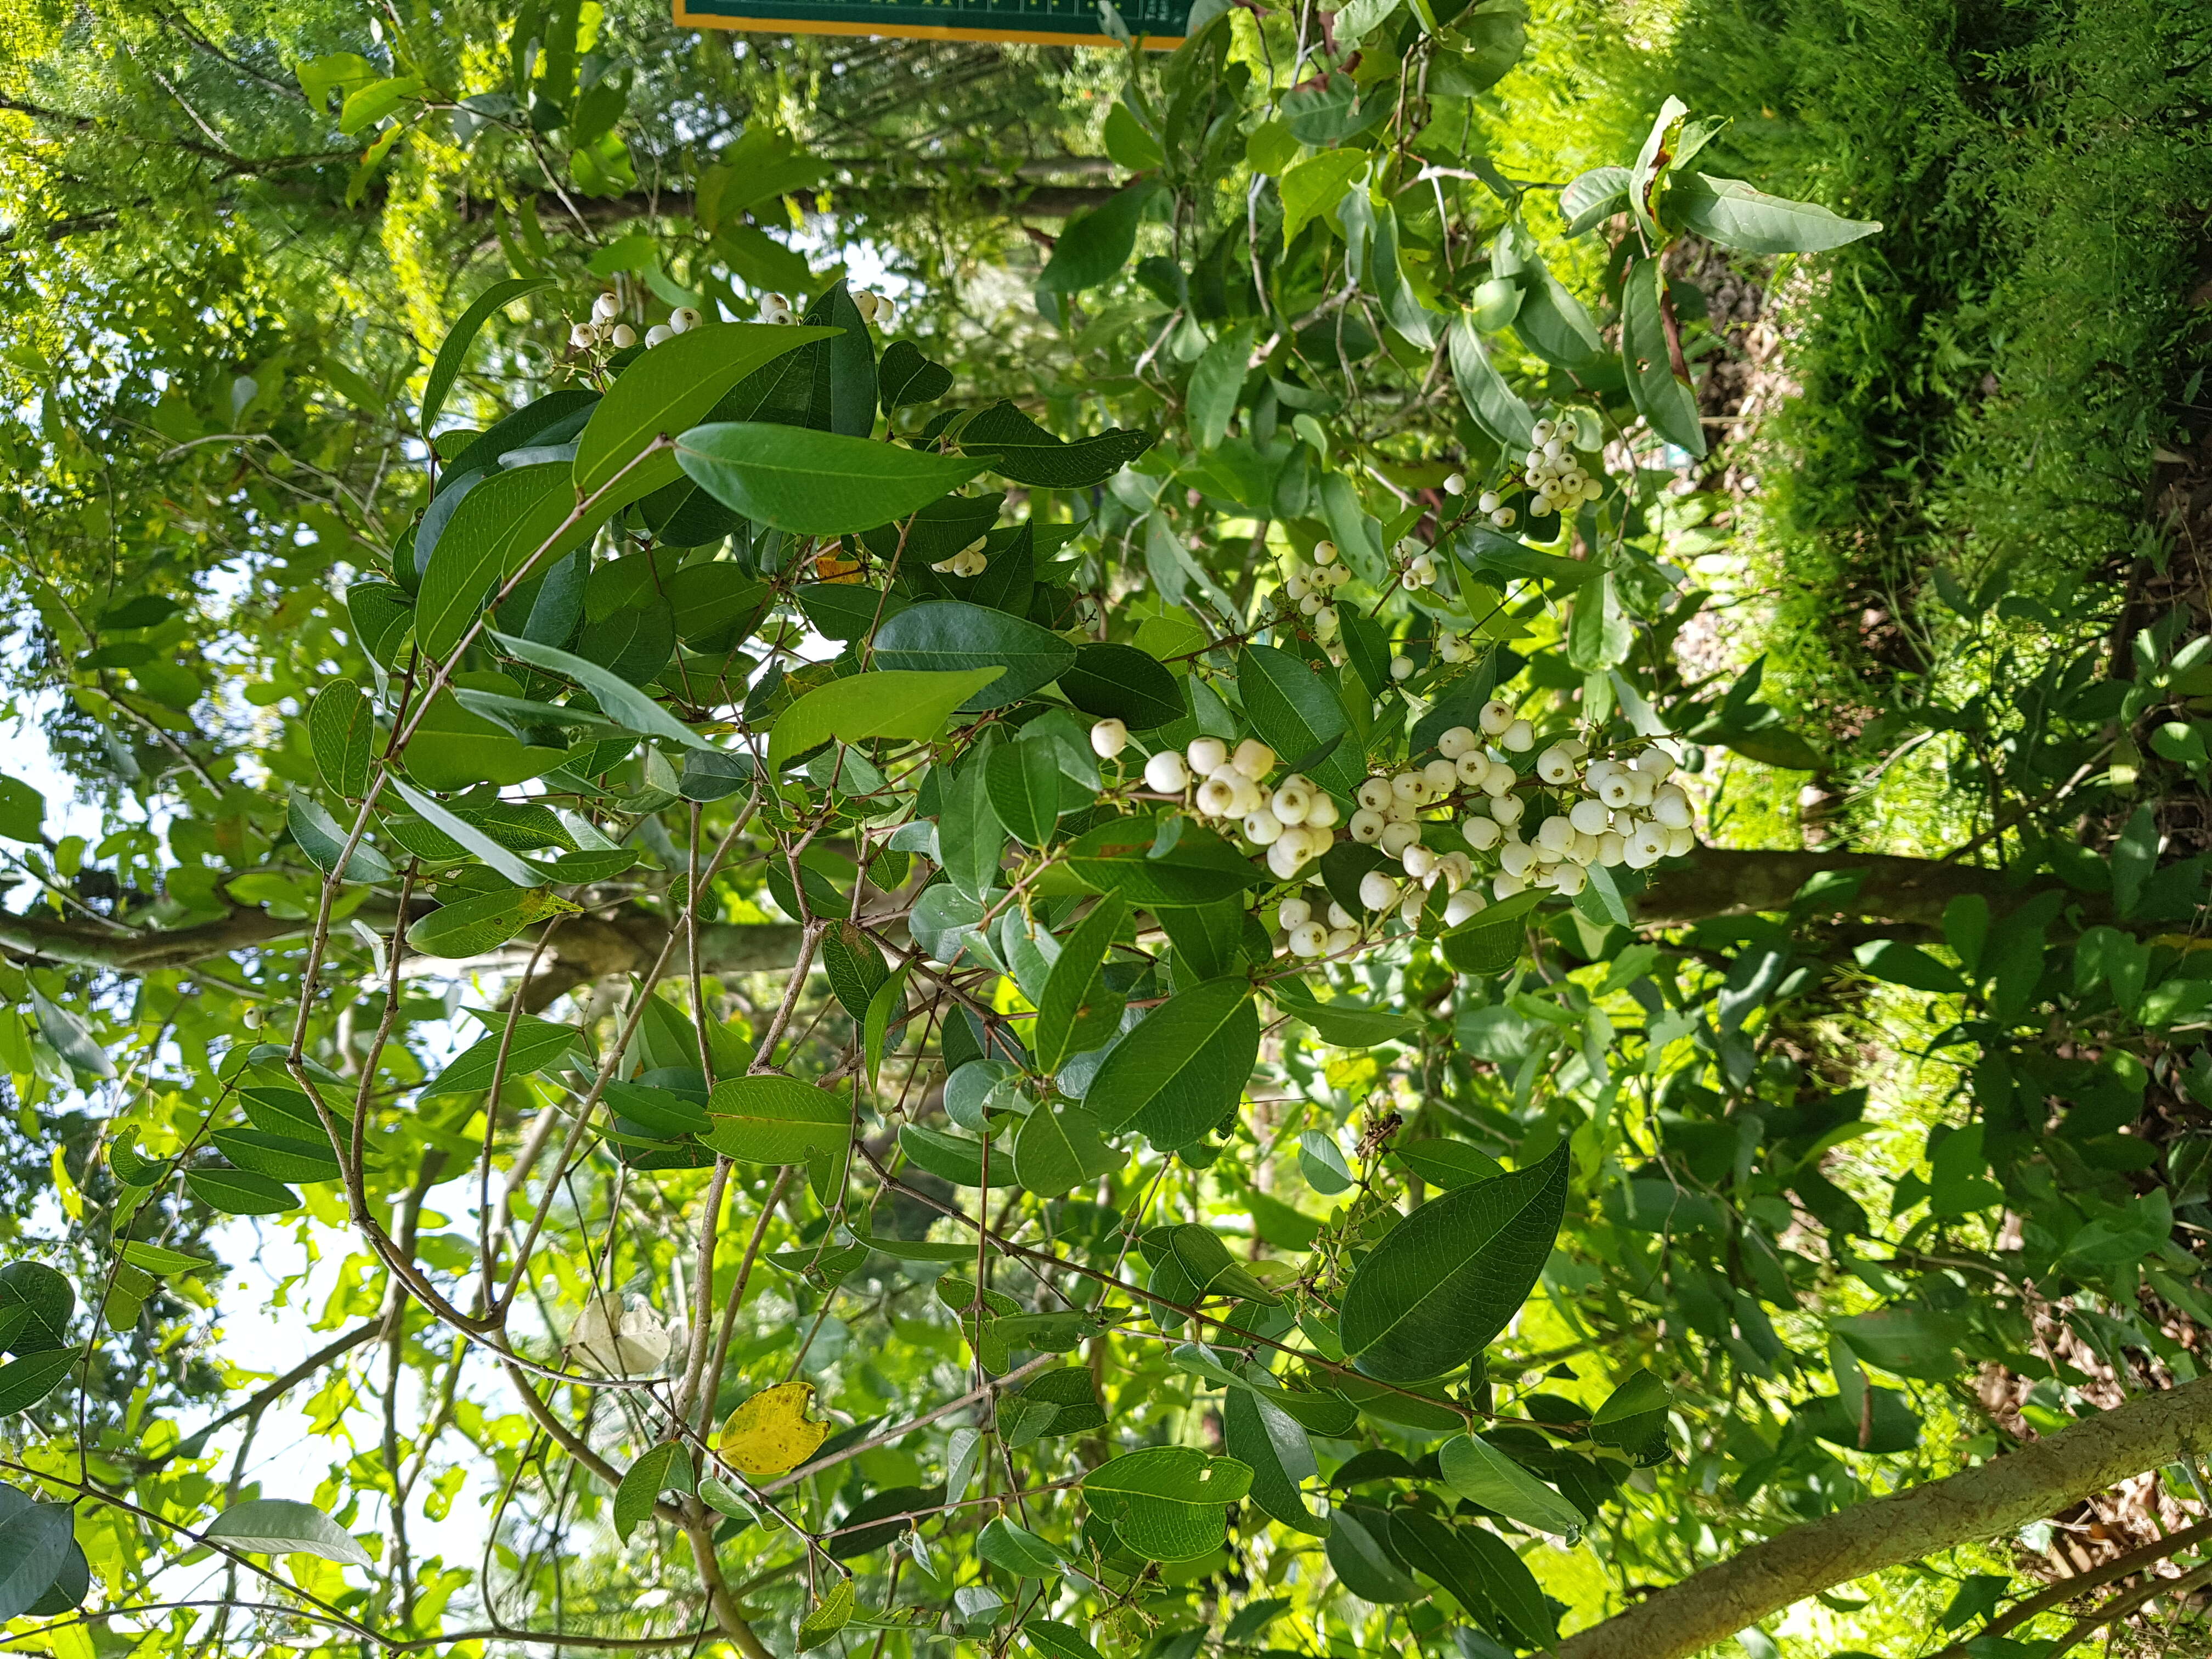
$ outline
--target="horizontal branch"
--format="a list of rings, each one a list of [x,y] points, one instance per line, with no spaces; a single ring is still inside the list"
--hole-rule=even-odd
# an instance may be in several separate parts
[[[983,212],[1062,220],[1101,205],[1116,193],[1113,186],[1020,182],[963,189],[860,181],[828,186],[839,213],[880,211],[933,215],[964,207]],[[662,191],[594,198],[570,197],[566,203],[550,197],[540,198],[537,208],[549,224],[571,212],[589,224],[605,225],[645,216],[690,217],[694,212],[694,197],[689,191]],[[489,217],[495,204],[472,201],[465,205],[461,217]]]
[[[1824,851],[1751,850],[1701,848],[1687,862],[1666,869],[1635,902],[1638,921],[1645,925],[1685,923],[1721,915],[1787,910],[1802,886],[1818,874],[1858,873],[1862,878],[1856,891],[1819,902],[1823,913],[1940,930],[1945,909],[1955,897],[1979,895],[1998,913],[2015,908],[2039,890],[2014,888],[1996,870],[1935,860]],[[2090,899],[2085,908],[2100,911],[2106,908]]]
[[[2013,1530],[2132,1476],[2212,1447],[2212,1376],[2129,1402],[1964,1472],[1805,1523],[1650,1595],[1638,1605],[1560,1643],[1555,1659],[1684,1659],[1809,1596],[1887,1568]]]
[[[1940,930],[1945,907],[1960,895],[1979,895],[2000,915],[2039,890],[2012,888],[1996,870],[1930,860],[1836,853],[1702,848],[1683,864],[1668,869],[1634,902],[1638,921],[1646,927],[1682,924],[1716,916],[1786,909],[1807,881],[1820,872],[1862,872],[1857,892],[1822,902],[1826,910],[1864,921],[1928,931]],[[131,975],[185,969],[238,951],[262,948],[307,932],[308,923],[242,907],[221,918],[170,930],[114,928],[94,921],[0,912],[0,951],[43,962]],[[647,969],[667,939],[668,918],[640,905],[627,904],[563,919],[524,1002],[535,1012],[581,982]],[[790,967],[797,958],[802,929],[795,923],[713,924],[700,928],[700,969],[711,975],[769,971]],[[398,918],[389,901],[373,899],[356,915],[387,932]],[[2094,919],[2106,920],[2109,908],[2090,896],[2077,896]],[[689,972],[681,942],[671,972]],[[536,943],[535,928],[520,935],[524,944]]]

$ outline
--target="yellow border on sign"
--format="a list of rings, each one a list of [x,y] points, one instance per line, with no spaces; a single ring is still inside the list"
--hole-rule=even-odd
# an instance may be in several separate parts
[[[689,10],[683,0],[674,0],[674,22],[679,27],[780,33],[1076,46],[1120,51],[1119,44],[1100,35],[1012,29],[991,29],[908,25],[879,25],[853,21],[742,18]],[[1149,50],[1170,51],[1182,45],[1185,37],[1139,36],[1139,45]]]

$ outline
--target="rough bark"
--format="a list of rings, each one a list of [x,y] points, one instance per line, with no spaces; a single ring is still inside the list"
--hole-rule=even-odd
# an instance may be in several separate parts
[[[1559,1644],[1555,1659],[1684,1659],[1812,1595],[1958,1545],[1997,1535],[2049,1515],[2125,1478],[2212,1448],[2212,1376],[2130,1402],[1962,1473],[1807,1522],[1650,1596],[1638,1606]]]
[[[1705,848],[1686,866],[1667,869],[1636,902],[1638,919],[1647,925],[1692,921],[1710,916],[1787,909],[1797,891],[1816,873],[1862,871],[1864,878],[1854,897],[1823,905],[1826,912],[1937,930],[1951,900],[1969,894],[1982,896],[1998,914],[2016,907],[2039,889],[2011,887],[1997,870],[1941,860],[1822,851],[1740,850]],[[2071,895],[2089,912],[2109,908],[2090,895]]]

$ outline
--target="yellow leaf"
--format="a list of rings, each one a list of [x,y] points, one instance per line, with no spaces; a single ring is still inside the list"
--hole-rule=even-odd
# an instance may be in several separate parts
[[[752,1395],[736,1408],[724,1425],[718,1441],[718,1450],[726,1462],[748,1477],[763,1478],[782,1474],[806,1462],[828,1436],[831,1425],[826,1421],[811,1421],[805,1413],[816,1389],[811,1382],[797,1381],[776,1385]]]

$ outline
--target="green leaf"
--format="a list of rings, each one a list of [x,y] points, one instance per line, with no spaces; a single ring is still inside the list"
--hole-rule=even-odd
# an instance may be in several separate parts
[[[1506,1173],[1497,1160],[1471,1146],[1452,1140],[1430,1139],[1402,1144],[1394,1148],[1390,1155],[1393,1160],[1428,1183],[1449,1191]]]
[[[47,1396],[82,1359],[82,1352],[72,1348],[28,1354],[0,1366],[0,1417],[10,1416],[27,1410]]]
[[[1039,291],[1071,295],[1109,280],[1128,262],[1138,228],[1145,210],[1161,187],[1156,181],[1144,180],[1127,187],[1097,208],[1066,222],[1037,281]]]
[[[574,465],[574,487],[587,497],[607,485],[658,436],[689,436],[728,390],[764,365],[833,332],[826,328],[750,323],[707,324],[677,335],[635,359],[594,408],[579,438]],[[632,469],[601,504],[612,507],[643,497],[683,475],[675,457],[665,452]],[[728,504],[745,511],[694,473],[693,477]]]
[[[1393,1515],[1390,1525],[1391,1541],[1407,1565],[1443,1585],[1455,1599],[1470,1620],[1484,1626],[1494,1624],[1497,1610],[1491,1586],[1474,1553],[1463,1541],[1469,1529],[1449,1525],[1435,1516],[1411,1509],[1401,1509]]]
[[[1513,331],[1528,347],[1554,366],[1572,370],[1582,368],[1597,356],[1602,345],[1594,322],[1579,299],[1566,289],[1542,260],[1531,252],[1522,256],[1519,272],[1500,272],[1515,276],[1522,287],[1522,297],[1513,319]]]
[[[105,1079],[116,1076],[115,1066],[104,1047],[94,1040],[88,1028],[73,1013],[54,1004],[33,985],[27,988],[27,1000],[40,1032],[72,1071],[87,1077]]]
[[[1443,1480],[1460,1497],[1546,1533],[1577,1536],[1585,1522],[1580,1510],[1553,1488],[1540,1481],[1507,1455],[1479,1436],[1462,1435],[1446,1442],[1437,1454]]]
[[[210,1208],[224,1214],[252,1215],[284,1213],[300,1207],[304,1200],[280,1180],[234,1168],[210,1168],[187,1171],[186,1182],[193,1194]]]
[[[1334,1137],[1318,1129],[1301,1132],[1298,1160],[1302,1176],[1317,1194],[1329,1197],[1350,1188],[1356,1180],[1340,1147]]]
[[[992,471],[1016,482],[1040,488],[1077,489],[1102,484],[1154,444],[1157,434],[1140,429],[1115,428],[1070,441],[1049,433],[1009,402],[1001,401],[978,412],[960,429],[959,442],[963,453],[986,463]]]
[[[1097,1382],[1086,1366],[1071,1366],[1042,1372],[1026,1383],[1019,1393],[1000,1406],[1003,1412],[1011,1408],[1018,1423],[1002,1418],[1008,1445],[1018,1448],[1042,1437],[1091,1433],[1105,1426],[1109,1419],[1099,1397]]]
[[[1384,1237],[1361,1263],[1342,1297],[1340,1330],[1344,1349],[1368,1374],[1389,1381],[1415,1381],[1443,1375],[1467,1363],[1504,1329],[1536,1283],[1564,1218],[1569,1170],[1565,1143],[1538,1165],[1449,1193],[1417,1208]]]
[[[1073,1626],[1054,1620],[1032,1618],[1024,1620],[1019,1629],[1024,1638],[1044,1659],[1103,1659],[1097,1649]]]
[[[358,800],[365,795],[371,768],[374,732],[374,710],[368,697],[351,679],[339,678],[328,683],[314,697],[307,711],[308,736],[319,773],[328,789],[348,800]]]
[[[642,1084],[612,1082],[603,1091],[602,1099],[615,1114],[654,1135],[675,1140],[689,1134],[708,1133],[714,1127],[702,1103],[668,1089]]]
[[[1060,814],[1060,769],[1054,752],[1046,744],[1030,742],[1001,745],[987,757],[981,770],[991,808],[1004,828],[1026,846],[1041,848],[1052,839]]]
[[[1170,1445],[1122,1454],[1088,1473],[1081,1487],[1092,1510],[1111,1524],[1123,1544],[1148,1560],[1171,1561],[1194,1559],[1218,1547],[1225,1536],[1225,1506],[1245,1497],[1251,1485],[1251,1469],[1232,1458],[1211,1458],[1195,1448]]]
[[[981,459],[952,457],[842,434],[769,422],[739,422],[696,426],[683,433],[675,453],[682,471],[715,499],[758,523],[797,534],[832,535],[858,532],[902,520],[957,489],[984,468]]]
[[[1633,261],[1621,287],[1621,355],[1634,406],[1661,438],[1698,458],[1705,454],[1707,447],[1693,386],[1675,372],[1662,313],[1666,278],[1658,258],[1640,258]]]
[[[503,652],[534,666],[574,680],[592,694],[605,713],[621,722],[624,728],[647,737],[668,739],[694,749],[714,750],[714,745],[673,717],[647,694],[605,667],[564,651],[517,636],[495,632],[489,635]]]
[[[1666,1413],[1672,1398],[1664,1381],[1647,1369],[1638,1368],[1618,1386],[1592,1416],[1590,1431],[1592,1441],[1626,1450],[1640,1463],[1650,1464],[1665,1461],[1669,1453]]]
[[[1356,148],[1328,149],[1291,165],[1281,176],[1278,184],[1284,212],[1284,242],[1286,249],[1312,220],[1328,215],[1372,161],[1372,156]]]
[[[69,1279],[53,1268],[35,1261],[18,1261],[0,1268],[0,1313],[22,1310],[21,1321],[11,1320],[12,1331],[4,1345],[13,1352],[23,1354],[62,1348],[69,1344],[68,1328],[75,1313],[76,1296]]]
[[[2132,814],[2112,846],[2110,855],[2115,914],[2124,918],[2131,915],[2156,864],[2160,837],[2157,815],[2151,806],[2142,806]]]
[[[276,1554],[305,1553],[343,1565],[371,1566],[374,1558],[332,1518],[312,1504],[294,1500],[261,1498],[232,1505],[207,1526],[204,1535],[244,1553]]]
[[[899,1130],[899,1146],[911,1162],[957,1187],[982,1188],[985,1174],[984,1140],[909,1123]],[[994,1188],[1012,1186],[1018,1182],[1011,1160],[1002,1151],[988,1161],[988,1186]]]
[[[864,1054],[872,1084],[877,1078],[893,1026],[902,1018],[906,1006],[904,988],[911,965],[902,963],[872,996],[863,1024]]]
[[[1560,191],[1558,206],[1561,216],[1567,222],[1565,234],[1571,238],[1584,234],[1607,218],[1626,209],[1628,190],[1633,175],[1629,168],[1617,166],[1602,166],[1580,173]]]
[[[809,349],[812,375],[807,427],[865,440],[873,432],[878,401],[877,370],[872,335],[842,277],[824,289],[808,307],[804,322],[837,329],[838,333]]]
[[[956,889],[981,905],[1000,882],[1006,835],[993,805],[988,782],[987,756],[975,756],[946,787],[939,824],[939,858],[948,879]]]
[[[1271,878],[1253,862],[1212,832],[1186,821],[1171,847],[1155,857],[1161,821],[1149,817],[1130,817],[1100,824],[1068,845],[1066,863],[1070,872],[1087,887],[1117,895],[1132,906],[1153,909],[1212,904],[1270,883]]]
[[[836,1152],[848,1146],[852,1128],[848,1102],[830,1091],[778,1073],[765,1073],[720,1082],[711,1092],[707,1110],[716,1121],[713,1133],[700,1137],[708,1148],[744,1163],[788,1165],[803,1163],[813,1152]]]
[[[1948,1381],[1960,1368],[1956,1349],[1964,1334],[1957,1322],[1948,1316],[1905,1304],[1830,1321],[1830,1327],[1862,1360],[1900,1376],[1931,1381]]]
[[[216,1150],[239,1169],[282,1182],[298,1182],[307,1183],[336,1181],[342,1170],[326,1137],[318,1144],[256,1129],[231,1129],[215,1132],[210,1138]]]
[[[1065,1558],[1054,1546],[1000,1515],[983,1528],[976,1540],[976,1553],[985,1560],[1019,1577],[1056,1579],[1065,1569]]]
[[[1306,1431],[1285,1413],[1250,1390],[1227,1389],[1222,1409],[1224,1451],[1252,1469],[1251,1500],[1265,1515],[1295,1529],[1316,1536],[1326,1535],[1329,1524],[1308,1510],[1299,1490],[1301,1482],[1319,1474]]]
[[[314,798],[295,790],[289,797],[286,827],[302,852],[325,874],[334,872],[343,852],[348,833]],[[364,838],[345,861],[344,879],[362,884],[390,880],[394,872],[388,860]]]
[[[1638,153],[1629,183],[1628,198],[1630,209],[1649,242],[1663,246],[1667,239],[1652,213],[1653,190],[1675,147],[1670,141],[1688,113],[1688,107],[1679,99],[1671,95],[1666,98]]]
[[[1874,978],[1930,993],[1960,993],[1966,988],[1957,971],[1918,947],[1896,939],[1876,939],[1858,945],[1852,953],[1859,966]]]
[[[328,100],[332,92],[349,94],[375,82],[380,77],[367,58],[357,53],[342,52],[321,55],[299,63],[294,70],[307,100],[319,119],[328,114]]]
[[[1249,371],[1248,362],[1254,343],[1254,326],[1247,323],[1231,328],[1206,349],[1191,370],[1186,393],[1186,415],[1191,433],[1200,449],[1207,451],[1220,444],[1237,407]]]
[[[0,1523],[0,1618],[13,1619],[25,1613],[40,1601],[68,1562],[74,1543],[75,1510],[69,1504],[29,1502],[15,1508]],[[0,1392],[4,1392],[6,1375],[18,1367],[0,1368]]]
[[[1389,1548],[1389,1519],[1386,1511],[1365,1506],[1342,1505],[1332,1511],[1326,1555],[1339,1580],[1354,1595],[1377,1604],[1406,1603],[1419,1599],[1422,1591]]]
[[[952,714],[1006,673],[1003,665],[943,671],[885,669],[848,676],[805,692],[779,716],[769,737],[769,770],[779,774],[787,762],[833,738],[852,744],[878,737],[926,741],[940,735]]]
[[[612,1521],[618,1537],[626,1544],[638,1526],[651,1516],[660,1492],[672,1489],[684,1492],[696,1492],[696,1481],[689,1453],[682,1443],[671,1441],[655,1446],[639,1457],[624,1474],[617,1487],[612,1507]]]
[[[862,930],[849,921],[841,921],[823,933],[820,957],[835,996],[855,1021],[865,1021],[872,1000],[891,975],[878,947]]]
[[[1012,1153],[1016,1181],[1025,1189],[1042,1197],[1056,1198],[1121,1168],[1126,1156],[1103,1142],[1096,1116],[1083,1106],[1073,1103],[1050,1106],[1038,1105],[1021,1124]]]
[[[410,923],[405,935],[410,946],[426,955],[452,959],[462,959],[483,954],[505,943],[535,919],[532,902],[536,890],[520,889],[482,894],[446,904]]]
[[[1157,1260],[1164,1254],[1172,1255],[1176,1267],[1197,1296],[1231,1296],[1271,1307],[1281,1299],[1262,1284],[1229,1250],[1224,1240],[1211,1229],[1194,1223],[1157,1229],[1146,1236],[1146,1250]]]
[[[372,580],[350,584],[345,593],[347,617],[355,641],[369,657],[389,668],[396,664],[398,646],[411,626],[414,612],[411,600],[404,590],[389,581]]]
[[[1464,313],[1454,319],[1449,331],[1449,353],[1454,380],[1465,406],[1479,428],[1508,451],[1525,451],[1533,441],[1534,416],[1525,403],[1508,386],[1490,359],[1471,318]]]
[[[1237,1109],[1257,1059],[1261,1027],[1249,983],[1226,977],[1204,982],[1176,995],[1153,1011],[1109,1052],[1083,1098],[1108,1133],[1136,1129],[1163,1152],[1190,1146]]]
[[[1286,978],[1274,983],[1270,993],[1280,1011],[1310,1026],[1326,1042],[1336,1047],[1364,1048],[1405,1039],[1418,1027],[1417,1019],[1399,1011],[1369,1006],[1346,998],[1319,1002],[1302,981]]]
[[[1097,718],[1120,718],[1133,732],[1151,730],[1186,717],[1188,713],[1176,678],[1159,660],[1135,647],[1109,642],[1095,642],[1078,647],[1075,663],[1058,677],[1060,691],[1077,709]]]
[[[885,345],[878,369],[880,408],[887,418],[898,408],[934,401],[951,389],[953,378],[948,368],[927,357],[910,340],[898,339]]]
[[[546,276],[505,278],[489,284],[467,307],[444,339],[430,368],[422,397],[417,423],[418,431],[428,435],[481,327],[495,313],[515,301],[554,285],[555,278]]]
[[[1766,195],[1741,180],[1692,173],[1672,174],[1662,201],[1667,220],[1732,250],[1762,254],[1818,252],[1842,246],[1882,230],[1881,222],[1846,220],[1820,205]]]
[[[1540,890],[1531,890],[1488,908],[1461,928],[1445,935],[1441,943],[1446,962],[1459,972],[1480,975],[1496,975],[1510,969],[1527,948],[1527,925],[1522,919],[1536,901],[1545,896]]]
[[[1521,1636],[1524,1646],[1548,1648],[1554,1639],[1556,1624],[1540,1585],[1527,1565],[1498,1534],[1479,1525],[1450,1528],[1470,1560],[1485,1593],[1504,1622]]]
[[[1247,715],[1257,732],[1287,766],[1334,742],[1334,745],[1320,761],[1309,763],[1306,773],[1322,788],[1340,798],[1351,798],[1365,775],[1363,752],[1350,732],[1350,720],[1332,682],[1316,673],[1304,659],[1274,647],[1251,644],[1240,652],[1238,681]]]
[[[1068,936],[1047,976],[1031,1036],[1033,1054],[1044,1072],[1055,1073],[1072,1055],[1103,1046],[1117,1032],[1127,999],[1107,985],[1103,975],[1104,957],[1126,915],[1126,903],[1119,894],[1109,893]]]
[[[957,600],[938,600],[915,605],[884,623],[876,635],[876,660],[891,669],[944,672],[998,667],[1004,674],[985,684],[961,704],[959,712],[981,713],[1015,702],[1048,684],[1076,661],[1076,647],[1058,635],[1027,619]]]
[[[420,76],[408,75],[385,78],[347,94],[341,108],[339,125],[342,133],[350,137],[396,112],[408,99],[420,95],[427,89]]]
[[[42,793],[12,776],[0,773],[0,837],[33,843],[41,840],[45,802]]]
[[[483,863],[519,887],[532,888],[543,884],[547,878],[533,865],[404,780],[392,777],[392,787],[422,818]]]
[[[574,1027],[529,1017],[514,1018],[510,1036],[507,1019],[501,1018],[497,1028],[461,1053],[419,1091],[422,1099],[481,1091],[489,1088],[503,1044],[507,1049],[506,1076],[510,1079],[528,1075],[550,1066],[571,1049],[582,1050],[586,1046],[582,1033]]]
[[[125,1242],[121,1254],[127,1263],[159,1276],[186,1273],[217,1265],[213,1260],[188,1255],[142,1241],[132,1240]]]
[[[587,539],[598,519],[578,518],[562,530],[579,503],[566,465],[559,462],[544,462],[496,472],[468,490],[438,537],[422,580],[415,617],[417,642],[428,654],[441,659],[453,650],[498,586],[533,562],[533,556],[556,556]]]

